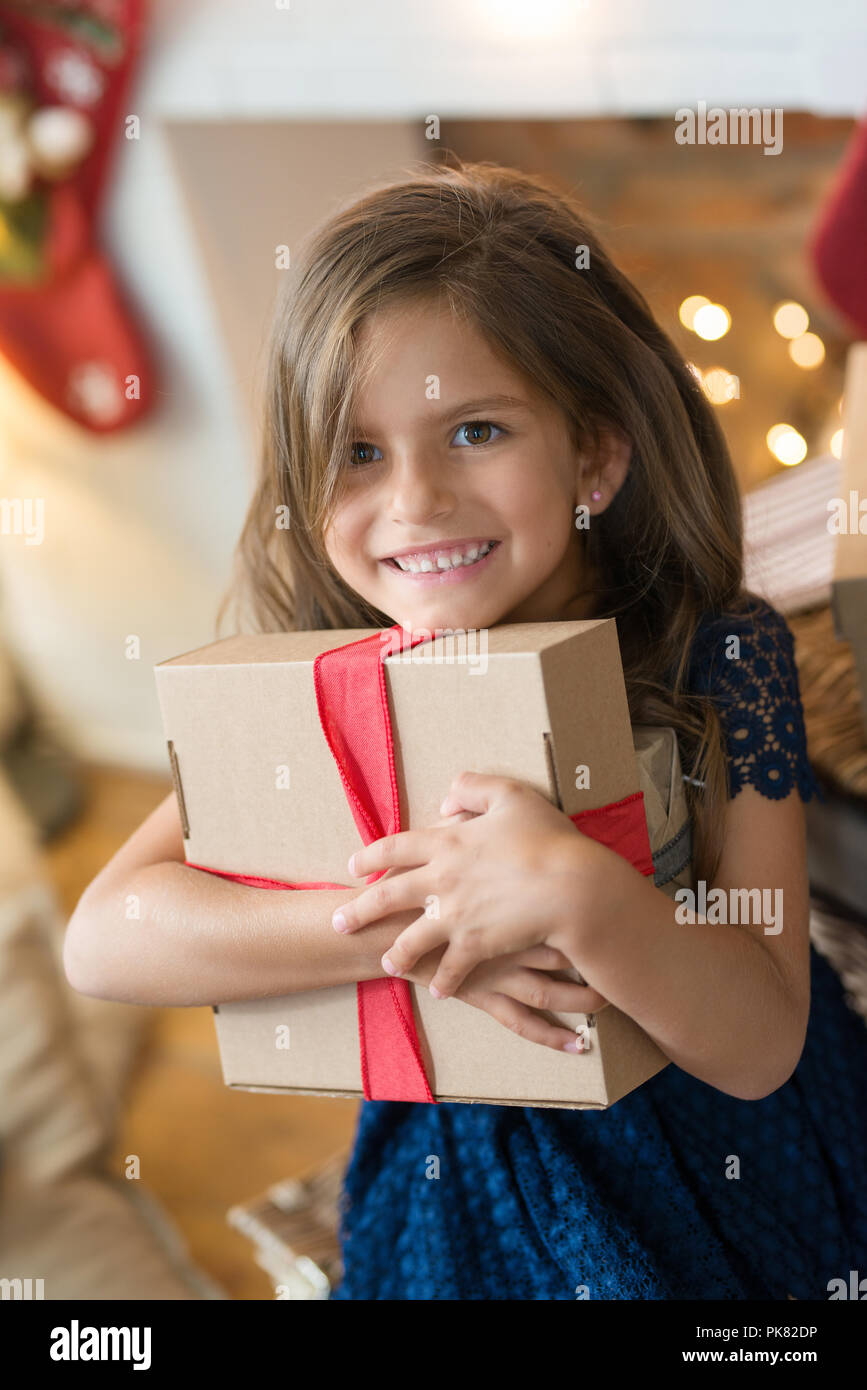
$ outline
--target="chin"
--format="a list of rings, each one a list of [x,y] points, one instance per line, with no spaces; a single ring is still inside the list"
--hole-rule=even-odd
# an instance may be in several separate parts
[[[473,631],[492,626],[498,619],[477,614],[469,615],[459,613],[439,614],[414,614],[412,619],[406,618],[401,620],[403,626],[413,631],[421,629],[435,633],[439,631]]]

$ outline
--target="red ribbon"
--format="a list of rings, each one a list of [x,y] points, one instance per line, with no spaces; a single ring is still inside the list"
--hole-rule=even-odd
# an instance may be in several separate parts
[[[401,830],[392,733],[383,660],[391,652],[406,650],[427,639],[424,632],[414,636],[397,624],[358,641],[323,652],[314,661],[314,686],[321,727],[340,773],[350,810],[365,845]],[[426,1073],[414,1018],[410,986],[407,980],[386,977],[357,983],[357,997],[361,1070],[364,1098],[435,1103]],[[569,817],[582,833],[614,850],[647,877],[654,872],[641,791],[618,802]],[[346,884],[311,882],[290,883],[218,870],[188,861],[187,865],[254,887],[274,889],[348,888]],[[368,885],[380,878],[384,870],[367,877]]]

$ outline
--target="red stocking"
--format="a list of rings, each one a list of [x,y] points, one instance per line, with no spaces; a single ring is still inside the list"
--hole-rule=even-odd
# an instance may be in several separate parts
[[[849,320],[860,338],[867,339],[867,261],[864,256],[867,245],[867,119],[853,133],[831,193],[823,207],[812,235],[810,248],[816,271],[829,298]]]
[[[94,131],[93,145],[74,171],[58,182],[39,177],[24,200],[0,202],[0,351],[45,399],[90,431],[109,432],[131,424],[148,408],[155,394],[155,374],[149,350],[128,309],[111,268],[94,241],[95,224],[113,145],[126,112],[123,106],[142,36],[144,0],[67,0],[63,4],[0,0],[0,90],[27,98],[36,108],[65,105],[85,113]],[[17,246],[24,254],[3,257],[4,248]]]

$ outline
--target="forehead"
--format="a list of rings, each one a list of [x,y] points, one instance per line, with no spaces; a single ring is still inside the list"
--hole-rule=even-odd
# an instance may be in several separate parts
[[[467,346],[480,353],[492,351],[484,336],[468,315],[453,312],[447,301],[432,297],[415,297],[390,303],[364,316],[354,332],[361,359],[391,352],[399,352],[415,346],[428,346],[432,352]]]
[[[500,408],[542,409],[546,403],[529,378],[485,337],[484,333],[465,316],[453,314],[447,305],[429,301],[392,304],[366,317],[355,332],[358,350],[359,383],[355,398],[355,417],[361,422],[398,411],[405,418],[416,400],[430,419],[436,412],[430,403],[439,401],[444,408],[463,400],[497,397]]]

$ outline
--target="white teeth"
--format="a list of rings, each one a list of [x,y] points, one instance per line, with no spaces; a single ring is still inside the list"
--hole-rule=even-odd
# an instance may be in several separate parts
[[[434,561],[429,555],[423,556],[420,561],[406,557],[395,557],[395,563],[403,570],[410,573],[431,572],[435,569],[444,571],[473,563],[488,553],[493,547],[494,542],[487,542],[480,546],[474,545],[468,547],[465,551],[457,550],[437,554]]]

